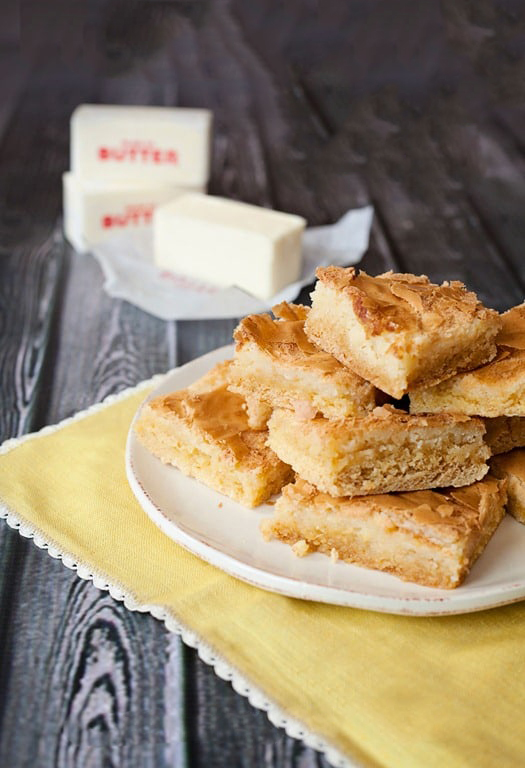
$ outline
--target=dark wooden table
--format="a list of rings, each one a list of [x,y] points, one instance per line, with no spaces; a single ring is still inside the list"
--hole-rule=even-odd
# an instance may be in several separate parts
[[[367,0],[332,2],[225,1],[44,3],[23,3],[20,18],[3,5],[0,38],[0,438],[8,438],[54,423],[151,375],[187,361],[228,341],[235,322],[163,322],[103,293],[101,272],[93,257],[77,255],[61,237],[61,175],[68,167],[69,117],[77,103],[94,102],[197,106],[213,109],[215,120],[211,192],[304,215],[312,226],[333,221],[348,208],[373,202],[376,212],[370,247],[361,265],[373,274],[390,268],[465,281],[487,305],[502,310],[523,300],[525,280],[525,29],[522,0],[469,1]],[[0,529],[0,766],[8,768],[60,766],[138,768],[166,766],[277,766],[303,768],[328,765],[325,758],[285,735],[151,617],[132,613],[3,525]]]

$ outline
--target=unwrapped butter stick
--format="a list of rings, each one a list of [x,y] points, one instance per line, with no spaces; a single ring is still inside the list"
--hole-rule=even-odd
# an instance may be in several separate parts
[[[76,108],[71,119],[71,170],[85,181],[100,182],[124,182],[135,181],[170,184],[191,187],[204,187],[208,182],[210,162],[210,143],[212,116],[209,110],[197,109],[84,104]]]
[[[165,184],[107,184],[103,186],[82,181],[74,173],[63,173],[63,191],[64,231],[67,238],[77,251],[84,252],[111,235],[124,230],[134,230],[152,225],[153,212],[157,205],[173,200],[188,190]]]
[[[155,262],[161,267],[221,286],[235,285],[262,299],[271,298],[284,287],[298,279],[301,272],[301,249],[302,235],[306,222],[302,217],[222,198],[199,194],[187,194],[166,205],[159,206],[154,212],[154,242]]]

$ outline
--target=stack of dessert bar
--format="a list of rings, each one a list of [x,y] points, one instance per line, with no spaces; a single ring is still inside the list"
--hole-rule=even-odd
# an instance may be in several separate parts
[[[248,506],[256,506],[281,490],[272,518],[262,522],[263,536],[288,542],[299,556],[316,550],[337,559],[388,572],[423,585],[450,588],[460,584],[486,546],[504,515],[509,486],[509,511],[525,519],[525,459],[519,450],[493,460],[493,473],[489,473],[489,457],[525,445],[525,303],[502,315],[485,307],[458,281],[433,285],[426,277],[388,273],[373,278],[352,268],[319,267],[311,308],[282,303],[269,314],[247,316],[235,329],[235,360],[223,363],[186,390],[152,400],[144,406],[135,428],[140,441],[157,457]]]

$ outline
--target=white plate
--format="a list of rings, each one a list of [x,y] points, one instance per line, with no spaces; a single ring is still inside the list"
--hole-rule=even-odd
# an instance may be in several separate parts
[[[175,468],[164,465],[141,447],[130,428],[126,450],[126,467],[129,484],[143,509],[165,534],[196,555],[233,576],[267,590],[293,597],[396,614],[421,615],[439,615],[471,612],[525,599],[525,527],[507,515],[483,554],[462,586],[453,590],[442,590],[406,583],[393,576],[355,566],[315,553],[302,558],[295,557],[288,545],[277,541],[265,542],[259,530],[260,521],[272,515],[272,505],[266,505],[250,510],[188,477]],[[168,374],[150,397],[161,395],[185,387],[202,375],[217,362],[232,357],[232,347],[224,347],[206,355]]]

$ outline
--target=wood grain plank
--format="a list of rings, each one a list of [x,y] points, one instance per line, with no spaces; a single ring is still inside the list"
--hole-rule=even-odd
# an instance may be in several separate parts
[[[213,163],[209,192],[262,205],[271,206],[272,202],[263,150],[251,106],[250,89],[246,87],[246,76],[233,67],[230,58],[224,60],[221,55],[225,50],[211,24],[208,13],[207,21],[202,21],[198,27],[185,20],[181,21],[183,32],[174,39],[171,46],[171,55],[177,74],[179,104],[194,107],[205,106],[214,112]]]
[[[247,700],[235,692],[228,683],[219,679],[210,667],[204,666],[190,649],[185,649],[188,677],[190,684],[187,689],[186,710],[194,716],[193,728],[189,731],[192,741],[190,745],[191,765],[214,766],[247,766],[261,768],[329,768],[329,763],[323,755],[304,745],[300,740],[290,739],[283,730],[272,725],[264,712],[254,709]],[[220,738],[210,738],[210,734],[220,734]],[[202,702],[209,702],[206,707]]]
[[[409,125],[401,122],[401,106],[396,97],[386,94],[380,105],[362,104],[350,125],[345,126],[346,154],[359,160],[354,147],[359,146],[359,154],[367,157],[366,178],[376,206],[383,212],[383,226],[395,247],[403,268],[413,272],[426,271],[433,280],[460,279],[476,292],[487,305],[502,309],[520,301],[520,292],[502,263],[498,251],[487,238],[457,179],[448,172],[446,159],[425,125],[417,122]],[[366,134],[362,129],[367,124]],[[336,152],[345,151],[337,147]]]
[[[525,159],[500,129],[488,122],[474,125],[465,118],[461,125],[456,128],[453,138],[445,134],[442,141],[443,151],[450,159],[450,164],[460,169],[462,179],[468,192],[468,199],[477,218],[481,229],[498,254],[502,270],[510,274],[523,296],[525,292],[525,261],[523,257],[523,239],[525,235],[525,228],[522,212],[525,205]]]
[[[69,262],[69,277],[63,300],[63,318],[58,330],[54,380],[50,389],[50,414],[57,414],[59,418],[64,418],[108,396],[177,365],[177,330],[174,321],[164,322],[136,309],[129,303],[111,298],[103,290],[103,276],[100,266],[92,256],[77,253],[67,245]]]
[[[45,361],[50,348],[53,323],[60,295],[60,287],[64,264],[62,249],[56,240],[54,232],[38,227],[27,245],[15,247],[0,260],[0,323],[3,341],[0,345],[0,386],[2,393],[2,408],[0,412],[0,434],[2,439],[16,436],[38,426],[37,410]]]
[[[2,99],[0,103],[0,140],[8,124],[32,68],[32,63],[26,57],[22,57],[19,46],[13,41],[0,41],[0,81],[2,85]],[[6,29],[5,16],[3,16],[2,33]]]
[[[451,169],[444,147],[454,146],[468,114],[473,125],[483,125],[496,97],[494,50],[489,51],[491,36],[503,30],[508,37],[509,25],[486,7],[455,12],[451,3],[442,8],[436,3],[420,4],[407,0],[396,4],[396,12],[389,3],[358,3],[335,9],[328,6],[303,17],[295,7],[269,3],[257,18],[243,6],[236,5],[247,25],[247,35],[260,58],[275,71],[282,71],[285,62],[289,61],[329,140],[322,152],[310,156],[313,167],[319,161],[317,171],[338,163],[342,172],[360,177],[379,212],[382,228],[401,267],[415,272],[425,270],[434,279],[463,279],[488,304],[501,309],[520,300],[521,294],[502,258],[502,247],[490,236],[468,200],[459,156]],[[497,60],[502,84],[511,63]],[[393,59],[378,50],[396,41]],[[468,43],[467,57],[458,53],[458,39]],[[293,42],[279,29],[297,28]],[[477,68],[477,63],[490,60],[494,66],[491,70]],[[401,21],[409,14],[411,19],[410,29]],[[309,39],[308,56],[300,42]]]
[[[224,319],[222,320],[205,320],[183,321],[178,322],[177,347],[177,356],[179,364],[183,364],[212,350],[232,343],[232,334],[237,323],[237,319]]]
[[[14,766],[30,764],[63,766],[108,765],[163,765],[165,753],[183,755],[180,738],[180,727],[170,733],[166,731],[164,687],[166,634],[160,624],[149,617],[129,612],[107,595],[80,580],[58,563],[32,546],[25,559],[21,580],[32,584],[32,595],[25,594],[23,602],[12,615],[17,648],[11,659],[11,672],[7,694],[10,705],[5,708],[0,746],[0,764]],[[31,640],[35,634],[39,641],[37,650]],[[171,650],[171,664],[180,663]]]
[[[41,426],[41,410],[44,397],[42,386],[52,346],[54,320],[56,315],[64,267],[62,250],[57,243],[53,232],[46,228],[38,227],[33,229],[25,245],[10,245],[10,240],[16,236],[16,225],[4,229],[1,246],[4,253],[0,260],[0,388],[2,406],[0,410],[0,441],[17,436]],[[16,533],[2,524],[0,531],[0,635],[3,639],[3,652],[0,656],[0,690],[4,690],[10,673],[9,666],[15,640],[8,632],[12,623],[14,606],[19,594],[18,579],[13,582],[12,575],[22,568],[27,546]],[[7,700],[0,695],[0,723]]]

